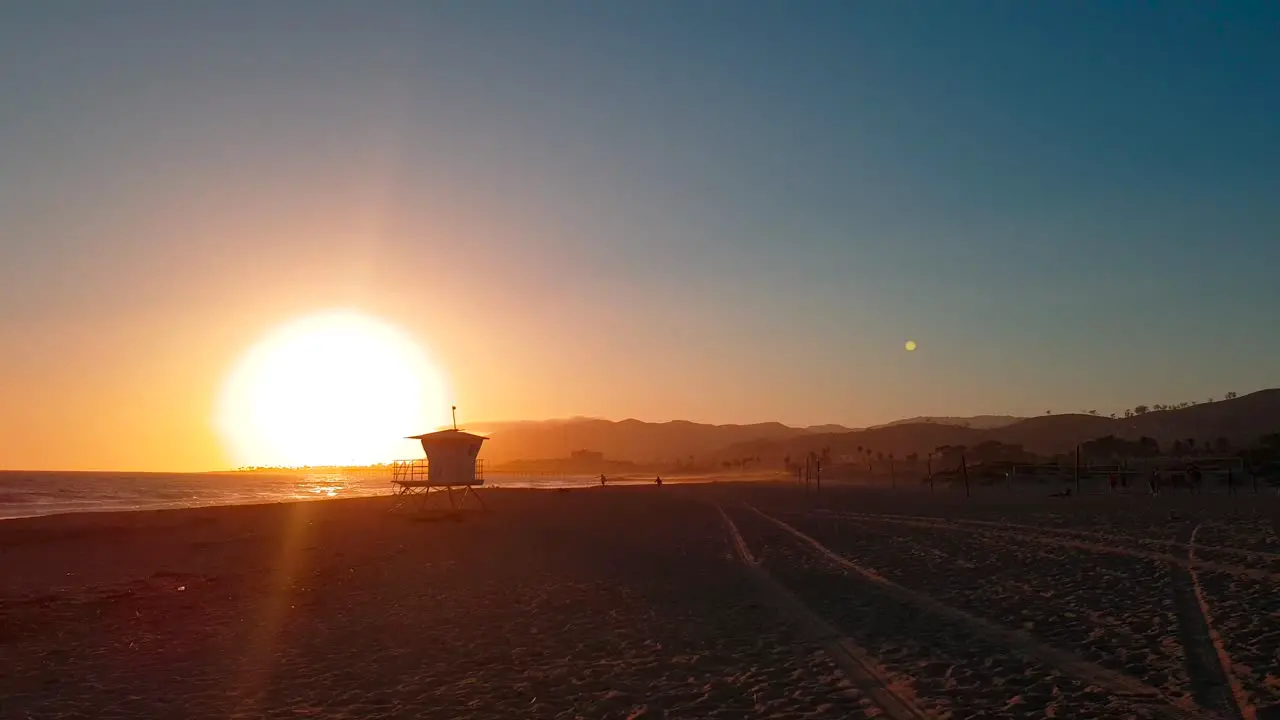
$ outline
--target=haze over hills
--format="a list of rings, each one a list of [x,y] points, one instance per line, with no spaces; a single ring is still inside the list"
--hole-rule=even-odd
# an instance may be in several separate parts
[[[869,429],[888,427],[898,425],[925,424],[925,423],[957,426],[978,429],[992,429],[1006,426],[1027,419],[1019,416],[993,415],[980,415],[969,417],[928,417],[922,416],[898,420],[868,428]]]
[[[1051,415],[1028,418],[1010,416],[942,417],[913,418],[864,429],[827,425],[799,428],[777,423],[738,425],[712,425],[681,421],[650,423],[632,419],[617,422],[592,418],[575,418],[562,420],[470,423],[468,429],[490,435],[494,440],[485,446],[485,459],[495,465],[516,460],[565,458],[578,449],[602,453],[606,459],[642,463],[698,462],[713,463],[758,457],[766,465],[779,463],[784,456],[798,457],[808,452],[826,449],[835,457],[855,455],[859,447],[902,458],[913,453],[923,455],[942,445],[973,445],[990,440],[1019,445],[1039,456],[1070,452],[1077,444],[1110,434],[1130,441],[1146,436],[1156,438],[1163,447],[1189,438],[1201,442],[1225,438],[1237,446],[1252,443],[1261,435],[1280,430],[1280,389],[1263,390],[1241,397],[1171,410],[1151,411],[1121,419],[1082,414]]]
[[[498,464],[516,460],[563,458],[578,450],[601,452],[607,459],[637,462],[668,462],[700,458],[731,445],[756,441],[778,441],[810,433],[849,432],[848,428],[837,425],[824,425],[813,429],[792,427],[778,423],[763,423],[744,425],[714,425],[680,421],[652,423],[631,419],[616,422],[592,418],[574,418],[562,420],[468,423],[467,429],[491,436],[493,441],[486,444],[484,456],[487,462]]]
[[[1077,445],[1109,434],[1128,441],[1152,436],[1167,450],[1175,441],[1195,440],[1198,445],[1224,438],[1237,447],[1253,444],[1263,435],[1280,431],[1280,389],[1268,389],[1240,397],[1171,410],[1151,411],[1124,418],[1113,418],[1083,414],[1048,415],[1024,419],[1004,426],[985,429],[935,423],[896,424],[845,433],[812,434],[781,440],[743,443],[725,448],[716,456],[727,458],[758,455],[766,463],[827,449],[833,457],[856,455],[859,447],[902,458],[913,453],[923,456],[943,444],[972,446],[988,441],[1022,445],[1027,451],[1044,456],[1071,452]]]

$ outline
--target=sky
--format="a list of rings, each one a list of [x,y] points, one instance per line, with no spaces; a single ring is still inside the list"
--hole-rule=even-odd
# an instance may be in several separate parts
[[[1042,414],[1202,399],[1278,385],[1280,219],[1280,6],[1274,3],[772,2],[343,2],[49,2],[0,4],[0,467],[206,469],[230,464],[212,425],[220,386],[246,348],[295,318],[334,308],[358,310],[405,330],[435,359],[462,417],[487,420],[562,417],[864,425],[915,415]]]

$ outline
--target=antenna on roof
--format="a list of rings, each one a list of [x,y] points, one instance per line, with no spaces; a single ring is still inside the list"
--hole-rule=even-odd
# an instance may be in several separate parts
[[[452,406],[453,430],[457,431],[456,414],[456,406]]]

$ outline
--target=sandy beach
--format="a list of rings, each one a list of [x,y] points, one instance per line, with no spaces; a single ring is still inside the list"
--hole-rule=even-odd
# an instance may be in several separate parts
[[[457,518],[388,516],[386,498],[33,518],[0,522],[0,715],[6,718],[139,717],[906,718],[1266,718],[1280,702],[1280,552],[1267,499],[1163,497],[999,498],[832,488],[809,500],[788,485],[717,485],[557,490],[484,490],[490,511]]]
[[[19,718],[114,717],[850,717],[860,712],[860,701],[829,658],[759,602],[728,555],[715,508],[677,494],[669,487],[573,491],[486,491],[489,514],[427,522],[385,515],[386,499],[50,517],[1,524],[0,715]]]

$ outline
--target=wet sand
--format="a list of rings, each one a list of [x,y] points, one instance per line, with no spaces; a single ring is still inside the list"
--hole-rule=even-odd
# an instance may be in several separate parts
[[[0,717],[653,718],[818,718],[1267,717],[1280,702],[1280,616],[1274,602],[1280,551],[1266,500],[1174,497],[958,498],[954,494],[828,489],[819,502],[783,485],[724,485],[596,488],[567,491],[485,490],[489,512],[427,519],[386,514],[388,498],[168,511],[57,516],[0,522]]]

